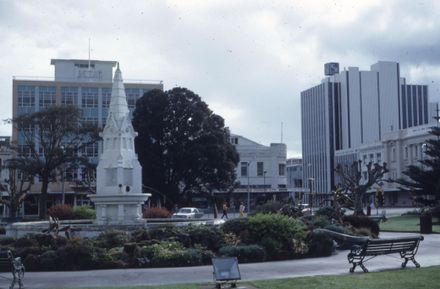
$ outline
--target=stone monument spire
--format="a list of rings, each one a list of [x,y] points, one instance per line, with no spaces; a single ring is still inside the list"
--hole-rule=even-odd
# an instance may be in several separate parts
[[[142,170],[134,150],[134,139],[137,135],[132,125],[125,92],[122,76],[118,63],[114,76],[110,104],[106,124],[101,135],[103,139],[103,152],[101,155],[97,169],[97,184],[96,195],[90,195],[91,200],[94,202],[97,210],[97,222],[101,224],[131,224],[141,220],[141,206],[148,198],[150,194],[142,194],[141,170]]]

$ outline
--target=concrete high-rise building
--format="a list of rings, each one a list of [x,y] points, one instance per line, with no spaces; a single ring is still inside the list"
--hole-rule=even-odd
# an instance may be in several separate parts
[[[410,84],[401,76],[399,62],[381,61],[372,65],[369,71],[362,71],[355,67],[350,67],[339,72],[337,62],[326,65],[326,77],[316,86],[301,92],[302,134],[304,184],[311,184],[314,192],[325,194],[336,188],[334,169],[337,163],[350,163],[355,160],[363,160],[364,155],[368,155],[367,160],[386,162],[392,153],[387,153],[383,143],[392,139],[395,143],[406,135],[414,135],[414,128],[427,127],[434,121],[432,117],[435,113],[435,105],[429,102],[428,85]],[[372,147],[381,148],[372,153],[362,153],[362,151],[371,151]],[[397,178],[404,169],[400,168],[395,175]],[[429,137],[424,128],[424,135],[418,138]],[[390,177],[394,176],[391,172]]]
[[[52,59],[50,65],[54,65],[54,78],[47,79],[40,77],[31,78],[27,77],[13,77],[13,117],[26,113],[35,112],[54,105],[77,105],[81,110],[82,118],[101,127],[105,126],[111,98],[113,69],[116,65],[116,61],[83,60],[77,59]],[[50,184],[48,195],[48,206],[60,202],[60,196],[65,194],[65,201],[70,204],[78,205],[89,201],[86,197],[87,191],[79,192],[78,186],[85,177],[85,171],[80,168],[77,170],[65,171],[62,181]],[[162,81],[129,81],[124,82],[130,116],[134,109],[136,102],[144,93],[154,89],[163,89]],[[24,207],[24,215],[38,215],[38,197],[40,189],[40,184],[37,177],[28,201]],[[93,162],[97,163],[98,157],[102,150],[102,143],[86,147],[83,153]],[[20,146],[24,146],[24,142],[17,130],[13,129],[12,139]]]

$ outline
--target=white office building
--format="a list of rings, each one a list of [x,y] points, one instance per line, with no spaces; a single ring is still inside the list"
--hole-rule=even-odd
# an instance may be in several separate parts
[[[231,134],[230,141],[235,147],[239,155],[240,160],[236,169],[237,180],[233,195],[232,203],[234,204],[241,201],[247,203],[248,192],[251,200],[251,209],[257,204],[262,203],[270,199],[279,199],[288,197],[287,187],[286,170],[286,145],[282,143],[272,143],[268,146],[263,145],[239,135]]]
[[[400,74],[400,67],[398,62],[381,61],[372,65],[369,71],[363,71],[356,67],[350,67],[340,72],[338,63],[328,63],[325,67],[326,77],[316,86],[301,92],[303,164],[304,173],[303,182],[312,184],[313,191],[323,195],[335,189],[337,185],[334,169],[338,163],[350,164],[355,160],[361,160],[379,162],[386,162],[390,168],[389,177],[395,179],[402,176],[402,172],[409,163],[403,160],[405,147],[409,150],[421,146],[428,137],[428,128],[434,121],[433,117],[436,113],[436,104],[429,103],[428,85],[410,84]],[[399,202],[397,186],[392,184],[385,184],[386,189],[395,192],[388,203],[405,205]]]

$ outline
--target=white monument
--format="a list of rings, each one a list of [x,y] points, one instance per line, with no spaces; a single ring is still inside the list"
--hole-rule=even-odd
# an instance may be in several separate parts
[[[114,76],[110,104],[106,124],[101,135],[103,139],[103,152],[100,158],[97,170],[97,185],[96,194],[89,195],[90,199],[94,202],[96,209],[96,224],[132,224],[143,222],[142,215],[142,205],[151,195],[142,193],[142,170],[134,150],[134,139],[137,135],[132,125],[126,98],[125,90],[120,69],[118,64]]]

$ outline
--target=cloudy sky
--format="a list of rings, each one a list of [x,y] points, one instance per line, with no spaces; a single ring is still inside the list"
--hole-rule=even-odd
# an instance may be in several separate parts
[[[0,119],[12,117],[12,76],[53,76],[52,58],[88,58],[88,39],[91,38],[91,59],[119,61],[125,79],[163,79],[166,90],[179,85],[186,87],[200,95],[213,111],[222,116],[233,133],[242,135],[265,145],[281,141],[281,123],[283,123],[283,141],[287,144],[289,156],[301,156],[300,92],[320,82],[323,76],[323,63],[333,61],[339,62],[341,67],[357,66],[366,71],[377,60],[390,60],[401,62],[401,74],[413,83],[429,84],[431,101],[440,101],[440,1],[394,1],[390,0],[346,1],[271,1],[209,0],[139,1],[26,1],[0,0],[0,92],[1,98]],[[11,135],[11,128],[1,122],[0,135]]]

